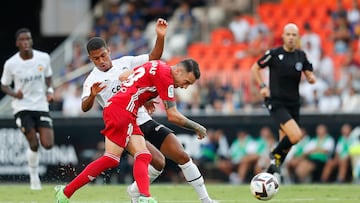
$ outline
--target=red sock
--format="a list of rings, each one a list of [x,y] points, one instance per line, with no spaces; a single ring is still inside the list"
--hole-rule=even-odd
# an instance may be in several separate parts
[[[135,159],[133,169],[133,175],[139,189],[139,191],[141,195],[149,197],[150,195],[149,188],[150,182],[148,174],[148,166],[152,158],[151,154],[148,152],[140,152],[135,155]]]
[[[113,155],[109,154],[105,154],[89,164],[88,165],[83,171],[64,188],[64,194],[69,198],[71,197],[76,190],[93,180],[102,172],[108,169],[113,168],[118,166],[119,162],[119,158]]]

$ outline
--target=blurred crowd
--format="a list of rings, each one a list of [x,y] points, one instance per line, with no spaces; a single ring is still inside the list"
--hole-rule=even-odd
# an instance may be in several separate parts
[[[337,135],[333,135],[329,134],[327,126],[321,123],[317,125],[313,135],[308,134],[307,129],[302,128],[303,138],[301,142],[293,146],[282,167],[282,182],[287,183],[347,183],[360,180],[359,173],[359,154],[352,152],[359,147],[359,129],[355,129],[350,125],[346,123],[343,124]],[[227,140],[230,135],[225,135],[221,129],[211,131],[206,142],[200,145],[201,156],[197,158],[198,163],[202,166],[205,171],[211,170],[215,170],[217,175],[211,178],[218,178],[222,177],[222,181],[227,181],[233,184],[237,184],[248,183],[254,175],[265,170],[270,165],[269,154],[272,149],[277,143],[277,139],[274,133],[270,127],[266,126],[260,128],[258,134],[252,135],[245,130],[239,130],[233,141]],[[219,173],[226,175],[220,177]]]
[[[359,4],[354,0],[351,7],[346,10],[340,2],[333,10],[328,10],[328,24],[324,25],[324,33],[328,33],[325,40],[323,33],[314,32],[309,21],[298,24],[301,34],[299,45],[306,53],[313,64],[315,72],[319,79],[315,85],[308,84],[305,80],[301,81],[300,89],[303,110],[331,113],[340,111],[347,112],[354,112],[358,111],[357,107],[360,103],[360,51],[359,47],[360,25],[360,13]],[[203,69],[204,77],[194,86],[186,90],[177,90],[178,106],[181,111],[192,113],[210,113],[233,114],[243,111],[251,111],[262,108],[262,101],[257,86],[250,77],[250,66],[268,49],[281,44],[281,34],[275,34],[275,30],[265,23],[257,13],[246,13],[242,11],[225,9],[218,11],[224,15],[215,14],[224,18],[213,29],[222,27],[230,30],[234,38],[233,42],[246,47],[235,52],[235,58],[241,60],[247,60],[246,68],[227,70],[218,69],[211,77],[207,76],[206,68]],[[194,11],[210,4],[205,1],[124,1],[110,0],[105,2],[103,12],[95,16],[92,32],[86,37],[100,36],[107,40],[112,52],[112,57],[116,58],[125,55],[136,55],[149,53],[154,43],[154,20],[160,16],[169,20],[169,29],[163,59],[170,62],[173,57],[188,57],[187,48],[191,44],[199,42],[202,24],[199,16]],[[55,101],[52,105],[52,110],[62,111],[65,116],[82,116],[80,105],[81,86],[86,74],[57,87],[55,94]],[[84,45],[86,41],[75,41],[73,45],[72,60],[64,70],[64,76],[89,62]],[[163,113],[162,105],[155,113]],[[95,106],[92,112],[96,113],[99,108]],[[324,44],[333,44],[330,48]],[[268,74],[265,70],[263,74]]]

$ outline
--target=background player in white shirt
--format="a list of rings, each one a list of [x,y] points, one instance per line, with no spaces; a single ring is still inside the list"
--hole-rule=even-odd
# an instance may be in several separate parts
[[[4,65],[3,73],[1,79],[1,90],[5,93],[13,97],[12,106],[17,125],[25,135],[29,145],[29,149],[26,153],[29,167],[30,181],[31,190],[41,190],[41,185],[38,172],[39,158],[38,150],[39,148],[39,139],[42,146],[46,149],[52,148],[54,141],[54,133],[52,125],[52,120],[49,114],[49,103],[53,98],[53,88],[51,87],[52,79],[51,80],[52,72],[49,54],[33,49],[33,42],[30,30],[26,28],[22,28],[17,31],[15,35],[16,41],[16,45],[19,51],[7,60]],[[10,88],[14,81],[14,89]],[[36,136],[38,132],[39,137]]]
[[[211,202],[216,203],[209,196],[204,183],[204,180],[197,166],[192,161],[190,157],[185,151],[183,147],[176,137],[173,131],[163,125],[158,123],[151,118],[143,107],[139,109],[137,116],[137,124],[139,125],[147,140],[147,147],[151,153],[153,158],[149,170],[150,182],[154,181],[161,173],[165,165],[165,161],[163,155],[177,163],[181,169],[188,183],[192,185],[200,198],[201,202],[207,203]],[[119,76],[125,77],[130,72],[124,70],[131,70],[135,67],[140,65],[150,60],[159,59],[162,53],[164,43],[163,42],[166,29],[163,24],[164,22],[161,20],[157,22],[156,30],[157,34],[157,40],[154,48],[149,55],[131,56],[122,57],[111,61],[110,54],[106,44],[104,44],[107,54],[106,59],[100,60],[92,59],[91,55],[89,56],[96,66],[84,82],[82,100],[83,98],[82,107],[83,111],[87,111],[91,109],[95,100],[103,107],[107,100],[113,96],[119,89],[120,85]],[[133,203],[137,202],[139,194],[136,182],[128,187],[128,192],[131,197]],[[161,151],[160,153],[157,149]]]

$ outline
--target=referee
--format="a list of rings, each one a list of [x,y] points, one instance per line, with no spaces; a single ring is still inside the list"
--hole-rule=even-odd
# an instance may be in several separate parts
[[[269,50],[256,62],[252,65],[252,74],[256,81],[260,87],[260,94],[265,100],[265,105],[274,121],[279,128],[279,143],[270,154],[271,161],[267,172],[274,174],[280,175],[280,167],[285,159],[287,154],[293,145],[299,142],[302,138],[302,134],[299,125],[300,96],[299,95],[299,85],[301,78],[303,72],[308,82],[312,84],[316,82],[316,78],[314,74],[312,65],[308,60],[305,54],[302,50],[297,49],[299,37],[299,31],[297,25],[292,23],[289,23],[284,26],[282,37],[283,45],[279,47]],[[269,67],[269,86],[266,85],[261,75],[261,68]]]

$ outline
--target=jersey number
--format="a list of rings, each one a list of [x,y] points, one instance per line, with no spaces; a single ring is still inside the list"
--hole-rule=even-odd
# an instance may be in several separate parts
[[[134,71],[128,78],[127,80],[122,83],[122,86],[126,87],[130,87],[131,86],[139,79],[144,76],[145,72],[145,68],[141,67],[140,67]]]

